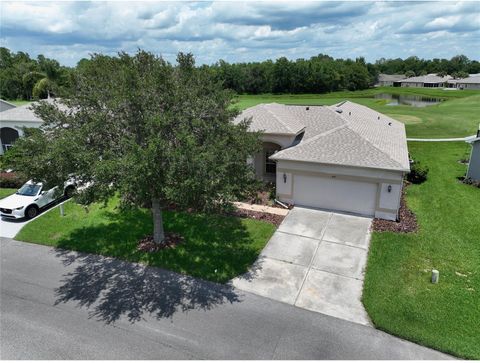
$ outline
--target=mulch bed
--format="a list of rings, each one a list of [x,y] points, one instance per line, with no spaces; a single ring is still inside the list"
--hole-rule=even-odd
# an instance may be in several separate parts
[[[156,252],[163,249],[169,249],[174,248],[184,242],[184,238],[180,235],[176,233],[170,232],[165,232],[165,241],[161,244],[155,243],[153,239],[153,235],[149,235],[138,241],[137,250],[144,252],[150,252],[148,253]]]
[[[275,225],[278,227],[281,223],[285,217],[285,216],[268,213],[247,210],[241,209],[237,209],[237,210],[231,213],[229,213],[230,215],[242,218],[248,218],[255,219],[267,222]]]
[[[409,184],[410,183],[406,182],[403,189],[401,198],[401,202],[399,213],[399,221],[389,221],[375,218],[373,221],[372,226],[373,231],[384,232],[388,231],[395,232],[407,233],[416,232],[418,228],[417,220],[415,214],[407,207],[405,197],[406,190]]]
[[[270,199],[270,193],[267,191],[259,191],[256,198],[250,198],[243,201],[243,202],[251,204],[267,206],[275,208],[280,208],[280,209],[284,208],[275,203],[271,200]]]

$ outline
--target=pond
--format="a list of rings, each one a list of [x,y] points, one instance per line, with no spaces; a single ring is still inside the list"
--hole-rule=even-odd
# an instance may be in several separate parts
[[[433,105],[438,104],[445,99],[441,98],[417,95],[393,94],[385,93],[381,93],[374,96],[375,99],[384,99],[389,101],[388,106],[406,105],[414,107],[424,107]]]

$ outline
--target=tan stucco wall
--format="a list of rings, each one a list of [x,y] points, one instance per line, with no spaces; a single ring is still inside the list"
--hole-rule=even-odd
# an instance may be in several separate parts
[[[457,83],[456,86],[457,88],[462,89],[480,90],[480,84],[478,83]]]

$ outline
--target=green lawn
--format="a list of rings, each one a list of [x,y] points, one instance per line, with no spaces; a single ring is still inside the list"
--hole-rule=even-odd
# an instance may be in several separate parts
[[[8,102],[17,106],[20,106],[31,103],[33,101],[21,100],[9,100],[6,102]]]
[[[215,215],[195,214],[165,211],[164,218],[166,231],[179,232],[185,239],[185,243],[177,248],[165,250],[151,254],[136,251],[136,241],[153,231],[151,216],[149,210],[138,210],[121,212],[116,209],[117,204],[116,200],[112,200],[105,209],[96,203],[88,211],[72,202],[65,203],[65,217],[60,217],[58,208],[54,208],[24,227],[15,238],[19,240],[119,258],[125,260],[139,262],[152,266],[156,266],[216,282],[224,282],[247,271],[275,230],[275,226],[261,221]]]
[[[331,105],[346,100],[362,104],[394,118],[405,123],[408,137],[440,138],[447,137],[462,137],[474,134],[478,127],[479,120],[477,115],[480,114],[480,91],[442,91],[444,90],[382,87],[363,91],[351,92],[335,92],[326,94],[310,95],[274,95],[270,94],[262,95],[239,95],[237,106],[241,110],[261,103],[269,103],[273,102],[291,104],[326,105]],[[441,104],[420,108],[405,106],[387,106],[387,101],[373,98],[376,93],[394,93],[413,94],[446,98]]]
[[[0,188],[0,199],[4,198],[16,192],[17,190],[18,189],[6,188]]]
[[[465,175],[465,166],[456,161],[468,156],[470,148],[466,143],[432,143],[410,142],[409,147],[411,155],[430,168],[429,178],[424,184],[410,186],[407,190],[407,202],[417,215],[420,228],[419,232],[414,234],[374,233],[372,237],[365,283],[363,302],[376,327],[421,344],[466,358],[480,359],[480,189],[460,183],[456,178]],[[431,269],[440,270],[440,281],[437,286],[430,283]]]

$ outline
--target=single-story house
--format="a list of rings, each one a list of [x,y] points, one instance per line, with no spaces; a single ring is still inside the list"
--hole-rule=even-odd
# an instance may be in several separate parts
[[[16,107],[15,105],[7,101],[0,99],[0,112],[7,111],[5,110],[11,109]]]
[[[380,86],[389,86],[400,87],[401,85],[401,81],[405,79],[405,75],[401,74],[392,74],[394,75],[386,74],[379,74],[378,79],[378,81],[377,85]]]
[[[467,142],[472,144],[472,149],[468,168],[466,177],[476,181],[480,181],[480,128],[478,129],[476,137],[467,141]]]
[[[410,170],[406,136],[404,124],[364,106],[347,101],[331,106],[306,106],[275,104],[262,104],[246,109],[235,119],[237,123],[244,119],[251,119],[250,130],[263,132],[261,138],[263,145],[262,151],[253,156],[251,160],[258,178],[276,183],[276,193],[277,199],[286,203],[302,206],[347,212],[391,220],[397,219],[400,203],[404,174]]]
[[[424,87],[431,88],[444,87],[448,80],[452,79],[452,77],[448,75],[442,77],[435,74],[429,74],[427,75],[407,78],[400,81],[402,87]]]
[[[448,81],[447,82],[449,88],[465,89],[480,90],[480,74],[470,74],[469,77],[465,78],[457,79],[452,79]]]
[[[0,122],[1,126],[0,131],[0,138],[1,142],[0,155],[4,153],[20,136],[23,136],[23,127],[39,127],[44,122],[35,115],[29,104],[16,107],[0,112]]]

